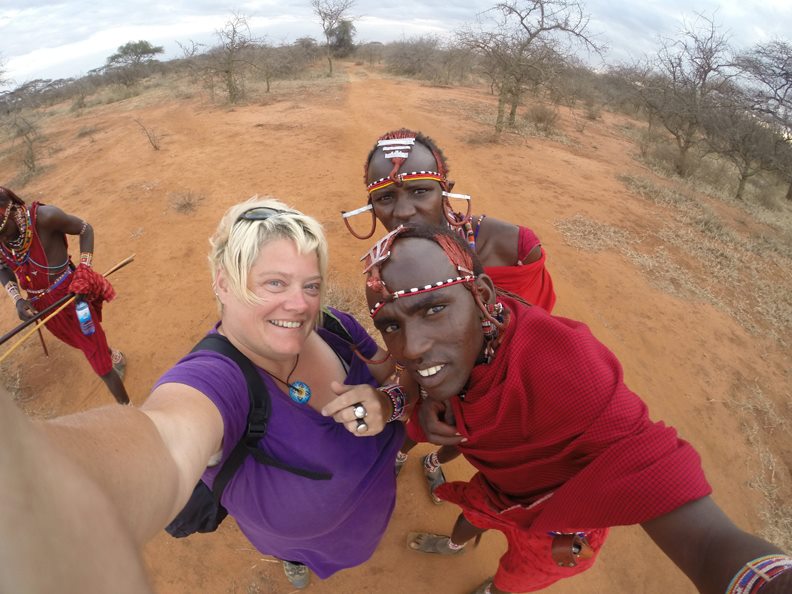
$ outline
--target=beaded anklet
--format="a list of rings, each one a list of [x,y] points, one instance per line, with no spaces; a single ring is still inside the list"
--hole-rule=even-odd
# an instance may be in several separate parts
[[[434,451],[426,456],[424,462],[424,466],[427,471],[431,472],[435,471],[442,466],[441,465],[437,452],[438,451]]]
[[[456,551],[460,550],[466,546],[467,542],[460,544],[453,543],[453,542],[449,536],[448,539],[447,546],[451,551]]]

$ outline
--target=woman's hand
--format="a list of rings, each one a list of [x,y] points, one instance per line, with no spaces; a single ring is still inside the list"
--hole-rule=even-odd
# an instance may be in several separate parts
[[[350,386],[333,381],[330,387],[338,396],[324,407],[321,412],[325,416],[332,416],[335,421],[344,425],[348,431],[357,436],[363,437],[376,435],[383,430],[392,413],[392,403],[386,394],[366,384]]]

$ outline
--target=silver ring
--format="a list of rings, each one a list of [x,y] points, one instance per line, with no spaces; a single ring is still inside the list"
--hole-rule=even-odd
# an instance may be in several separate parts
[[[369,428],[366,422],[362,419],[358,419],[357,422],[356,431],[359,433],[363,433],[367,432]]]
[[[356,403],[358,404],[353,405],[353,409],[354,413],[356,419],[360,419],[364,418],[367,414],[365,407],[360,403]]]

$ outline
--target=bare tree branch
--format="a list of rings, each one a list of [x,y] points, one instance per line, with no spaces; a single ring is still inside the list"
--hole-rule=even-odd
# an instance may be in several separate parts
[[[328,76],[332,75],[333,71],[333,65],[331,47],[331,40],[333,33],[339,27],[341,20],[351,22],[355,19],[347,16],[348,11],[354,6],[356,0],[311,0],[311,4],[313,11],[320,20],[321,25],[326,42],[326,47],[328,66]]]
[[[481,56],[486,75],[490,78],[493,90],[497,92],[499,99],[495,130],[498,135],[506,125],[506,108],[509,107],[508,125],[514,126],[518,106],[526,89],[549,84],[572,58],[572,44],[579,44],[591,51],[600,52],[601,48],[588,32],[589,17],[585,14],[581,3],[576,0],[504,0],[482,14],[477,25],[466,27],[456,33],[460,45],[474,50]]]

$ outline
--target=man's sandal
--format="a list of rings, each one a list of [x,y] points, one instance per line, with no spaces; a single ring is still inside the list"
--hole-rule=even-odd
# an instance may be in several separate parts
[[[438,504],[443,503],[443,500],[438,497],[435,493],[435,489],[446,482],[446,480],[441,466],[439,466],[434,470],[431,471],[426,468],[426,460],[432,454],[428,454],[422,458],[422,466],[425,478],[427,482],[429,490],[433,503]]]
[[[493,585],[493,579],[494,578],[490,577],[481,584],[470,594],[489,594],[491,589]]]
[[[310,582],[310,570],[306,565],[299,563],[293,563],[288,561],[282,560],[283,569],[286,576],[292,586],[297,589],[300,590],[307,588]]]
[[[450,537],[431,533],[415,532],[408,533],[407,544],[408,548],[420,552],[447,556],[458,555],[463,551],[465,547],[457,549],[449,548]]]
[[[397,454],[395,462],[395,473],[397,478],[408,458],[408,454],[403,454],[400,450]]]
[[[122,381],[124,380],[126,367],[126,360],[124,354],[119,350],[111,349],[111,356],[112,366]]]

